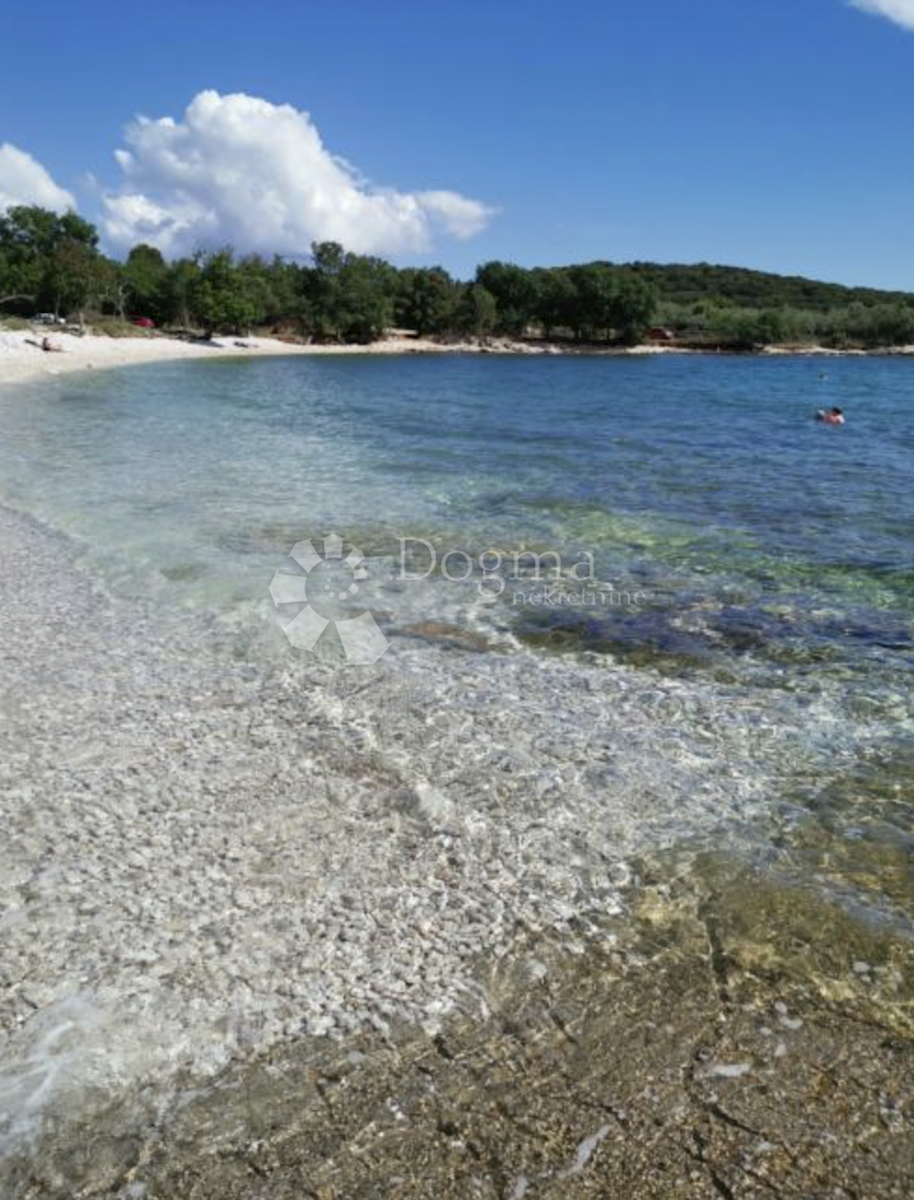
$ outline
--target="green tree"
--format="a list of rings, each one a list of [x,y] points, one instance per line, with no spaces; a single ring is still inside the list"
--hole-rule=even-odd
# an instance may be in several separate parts
[[[613,296],[608,309],[609,325],[621,339],[631,345],[640,341],[656,310],[656,296],[654,290],[647,282],[638,279],[626,272],[619,272],[616,277],[616,283]]]
[[[536,279],[532,272],[513,264],[494,261],[479,266],[476,275],[476,282],[486,288],[495,298],[498,309],[498,331],[513,336],[522,336],[536,316],[538,305],[538,300]]]
[[[287,262],[277,255],[268,261],[257,255],[250,255],[240,261],[239,268],[257,308],[257,322],[278,328],[285,324],[300,324],[303,315],[300,300],[300,269],[296,264]]]
[[[537,306],[535,315],[539,322],[544,336],[549,338],[556,329],[569,329],[573,327],[576,298],[576,290],[568,270],[563,268],[535,269],[534,274],[537,284]]]
[[[151,245],[140,243],[130,250],[123,271],[127,292],[127,301],[134,315],[150,317],[161,323],[166,317],[166,283],[169,269],[161,252]],[[125,315],[122,307],[121,316]]]
[[[494,330],[498,316],[497,304],[494,296],[482,284],[472,283],[463,287],[454,315],[454,323],[458,332],[465,335],[486,336]]]
[[[343,316],[341,274],[345,259],[345,251],[339,243],[334,242],[312,243],[311,253],[312,264],[301,273],[302,294],[308,313],[308,318],[313,332],[319,340],[339,337]]]
[[[200,261],[189,258],[181,258],[169,264],[160,292],[160,317],[163,324],[176,324],[187,330],[192,324],[191,303],[195,287],[201,272]]]
[[[568,274],[574,289],[574,298],[571,305],[569,323],[576,337],[596,340],[601,337],[608,337],[613,325],[613,308],[616,289],[616,277],[613,269],[603,264],[595,263],[570,267]]]
[[[54,246],[54,235],[57,219],[55,214],[36,207],[17,206],[8,210],[5,215],[0,215],[0,294],[21,297],[28,308],[33,308],[38,302],[47,263]]]
[[[42,304],[58,314],[66,315],[77,314],[82,324],[85,309],[96,309],[108,273],[106,261],[91,247],[84,242],[65,240],[58,244],[47,261],[41,287],[40,296]]]
[[[381,259],[366,256],[346,255],[339,273],[339,297],[338,332],[344,341],[367,343],[381,336],[392,320],[392,268]]]
[[[192,317],[202,326],[206,338],[216,333],[245,333],[256,318],[256,305],[248,290],[244,279],[234,262],[231,250],[227,248],[218,252],[201,256],[199,274],[190,281],[189,306]]]
[[[458,296],[457,287],[448,273],[441,266],[432,268],[410,269],[400,271],[396,311],[398,322],[404,327],[415,330],[420,336],[443,333],[452,328]]]
[[[300,279],[303,319],[318,339],[368,342],[378,337],[391,322],[393,311],[392,299],[396,284],[396,273],[390,265],[378,258],[348,254],[338,242],[314,243],[312,247],[312,266],[302,269]]]
[[[91,293],[99,259],[97,251],[98,235],[93,225],[72,212],[60,215],[36,206],[15,206],[0,217],[0,265],[3,271],[0,294],[20,294],[29,297],[29,304],[53,308],[55,312],[67,312],[82,306]]]

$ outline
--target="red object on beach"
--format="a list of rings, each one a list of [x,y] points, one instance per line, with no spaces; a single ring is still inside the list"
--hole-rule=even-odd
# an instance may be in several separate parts
[[[132,325],[144,328],[155,328],[155,323],[151,318],[145,317],[133,317],[130,319]]]

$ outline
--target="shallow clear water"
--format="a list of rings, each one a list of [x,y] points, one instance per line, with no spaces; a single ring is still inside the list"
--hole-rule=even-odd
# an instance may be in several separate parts
[[[120,591],[201,607],[237,622],[242,607],[271,612],[267,583],[295,542],[335,531],[366,553],[373,568],[355,604],[378,603],[393,627],[414,620],[453,619],[511,632],[560,649],[593,649],[666,665],[734,668],[746,657],[796,670],[861,669],[905,673],[911,664],[914,593],[914,429],[906,418],[914,401],[914,376],[906,360],[828,361],[824,379],[817,360],[749,360],[736,358],[540,359],[465,357],[402,360],[383,357],[166,365],[59,380],[0,399],[0,498],[79,538],[92,565]],[[479,556],[494,549],[508,555],[525,547],[561,555],[565,572],[592,553],[595,577],[628,595],[641,591],[641,604],[528,605],[511,585],[494,605],[481,604]],[[440,564],[426,579],[401,586],[400,539],[421,539],[434,545]],[[441,574],[440,559],[449,550],[466,551],[477,568],[464,586]],[[811,420],[815,408],[833,402],[850,413],[845,429],[821,428]],[[431,560],[421,541],[407,540],[411,574],[424,574]],[[529,582],[531,559],[499,572]],[[451,577],[467,573],[467,559],[458,553],[447,562]]]
[[[532,923],[585,922],[613,910],[628,874],[616,866],[656,844],[737,846],[771,872],[905,934],[914,913],[912,798],[914,791],[914,429],[914,369],[907,360],[684,358],[350,357],[164,365],[73,377],[0,393],[0,501],[73,538],[84,568],[116,596],[142,608],[145,644],[178,645],[189,696],[218,692],[208,661],[240,663],[259,742],[248,747],[248,720],[223,731],[219,714],[171,712],[161,699],[131,712],[108,746],[72,712],[55,713],[47,738],[49,781],[62,762],[74,795],[112,775],[108,831],[118,813],[118,762],[148,753],[163,722],[169,745],[216,744],[216,751],[166,780],[176,798],[212,786],[238,855],[204,903],[193,892],[198,861],[185,838],[161,843],[155,902],[185,905],[181,950],[194,962],[207,938],[207,904],[230,910],[238,875],[277,891],[272,903],[300,903],[312,925],[320,916],[313,881],[328,869],[335,889],[408,901],[434,923],[438,839],[461,820],[464,861],[447,863],[469,895],[480,871]],[[236,969],[252,979],[243,1022],[299,1029],[315,998],[335,1013],[349,1001],[332,980],[364,958],[363,977],[380,977],[403,939],[394,920],[384,942],[366,925],[323,976],[307,940],[265,927],[257,911],[241,905],[226,957],[203,983],[185,966],[167,986],[148,980],[107,935],[96,937],[79,968],[89,985],[178,1027],[203,995],[217,1012]],[[306,677],[310,655],[290,647],[280,628],[303,604],[274,605],[269,591],[275,572],[302,575],[289,550],[334,532],[366,555],[367,577],[326,609],[348,619],[368,607],[391,644],[371,685],[357,671]],[[339,774],[319,825],[329,847],[319,865],[300,862],[294,839],[274,843],[274,826],[300,838],[314,817],[285,783],[300,770],[296,757]],[[173,767],[162,749],[129,827],[161,835],[156,787]],[[409,878],[390,824],[390,800],[420,814],[429,843],[409,841]],[[68,678],[104,671],[115,618],[88,641],[98,663],[74,650]],[[73,949],[60,942],[58,975],[48,965],[47,1012],[67,1004]],[[115,930],[126,941],[155,940],[163,919],[154,910]],[[68,829],[74,895],[94,854],[92,829],[84,852]],[[535,580],[528,550],[561,556],[561,579]],[[814,410],[835,403],[849,414],[845,429],[817,427]],[[168,696],[173,663],[145,667],[153,693]],[[244,939],[273,938],[261,980]],[[66,897],[49,903],[49,926],[73,922]],[[337,844],[338,813],[369,834]],[[277,994],[273,971],[303,986],[291,1001]],[[263,883],[256,855],[288,854]],[[267,806],[259,848],[247,805]],[[503,590],[479,567],[500,553]],[[599,586],[571,574],[590,555]],[[22,832],[22,880],[30,880],[32,845]],[[400,539],[417,551],[406,562],[413,579],[401,578]],[[263,781],[246,775],[263,742]],[[135,631],[124,629],[118,664],[128,660]],[[265,700],[260,681],[276,678],[285,690]],[[427,573],[422,544],[434,546],[439,567]],[[110,909],[116,912],[123,883],[110,877]],[[428,976],[433,991],[453,968],[449,962]],[[306,749],[290,749],[284,714]],[[204,1045],[203,1025],[188,1032],[188,1045]],[[25,1061],[45,1044],[38,1025]],[[721,826],[743,826],[738,839],[718,835]],[[69,765],[69,736],[84,757]]]

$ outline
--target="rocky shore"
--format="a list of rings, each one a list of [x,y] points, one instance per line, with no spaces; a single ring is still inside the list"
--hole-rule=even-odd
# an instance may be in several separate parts
[[[826,698],[770,712],[759,697],[602,663],[598,667],[489,650],[465,632],[434,621],[390,631],[395,644],[376,673],[338,672],[306,659],[274,671],[221,644],[217,630],[110,596],[79,568],[77,546],[4,509],[0,514],[0,816],[0,1192],[24,1200],[292,1200],[656,1198],[902,1200],[914,1184],[913,944],[897,927],[827,899],[820,881],[780,880],[759,849],[780,780],[770,774],[772,750],[817,778],[852,769],[857,751]]]
[[[909,943],[877,934],[809,896],[776,887],[724,857],[706,853],[677,868],[669,862],[639,863],[633,923],[615,923],[616,942],[589,943],[572,954],[556,939],[519,946],[509,961],[478,963],[477,982],[485,1007],[468,1002],[431,1037],[406,1026],[356,1033],[342,1044],[319,1039],[285,1045],[228,1070],[206,1088],[191,1089],[164,1115],[141,1098],[113,1105],[59,1139],[49,1134],[39,1165],[22,1166],[12,1182],[23,1200],[70,1200],[75,1196],[131,1200],[428,1200],[570,1200],[622,1195],[637,1200],[811,1200],[906,1200],[914,1183],[914,959]]]
[[[183,612],[162,613],[109,596],[78,568],[73,544],[14,514],[0,511],[0,708],[0,810],[5,832],[0,858],[0,1151],[39,1166],[49,1155],[35,1139],[62,1137],[74,1113],[95,1121],[114,1097],[145,1098],[167,1112],[182,1074],[200,1086],[233,1063],[248,1063],[269,1048],[372,1031],[386,1038],[397,1025],[434,1033],[467,1001],[481,1014],[489,1004],[478,983],[479,962],[510,963],[519,937],[553,936],[568,947],[599,936],[607,917],[621,912],[630,855],[647,846],[669,844],[683,827],[710,832],[762,809],[767,785],[742,734],[741,713],[703,715],[698,695],[694,730],[658,723],[657,712],[677,703],[676,687],[603,667],[573,669],[523,653],[486,655],[442,637],[441,629],[405,630],[374,672],[337,671],[307,657],[275,671],[249,660]],[[720,758],[707,752],[708,721],[733,740]],[[645,761],[667,763],[646,796]],[[105,1135],[98,1134],[92,1152],[104,1162]]]

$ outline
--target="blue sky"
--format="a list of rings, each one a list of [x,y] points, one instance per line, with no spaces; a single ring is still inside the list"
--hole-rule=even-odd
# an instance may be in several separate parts
[[[896,22],[862,12],[842,0],[626,0],[442,4],[435,2],[242,3],[230,0],[140,5],[88,1],[78,6],[48,0],[38,12],[21,5],[5,12],[0,53],[0,139],[35,158],[91,219],[107,216],[110,246],[151,220],[170,230],[175,250],[208,226],[207,204],[229,204],[226,192],[199,192],[189,207],[175,197],[162,131],[152,129],[127,178],[112,156],[136,114],[182,122],[188,105],[201,90],[243,94],[308,112],[327,150],[357,168],[356,189],[395,188],[394,212],[355,208],[359,228],[377,218],[377,228],[361,248],[389,253],[399,261],[439,261],[461,276],[495,256],[531,265],[594,259],[725,262],[848,282],[914,289],[914,257],[909,248],[914,205],[914,31],[914,0],[859,0],[895,14]],[[274,148],[270,110],[263,109],[263,141],[271,162],[246,168],[249,176],[311,169],[287,123]],[[244,212],[214,217],[213,236],[247,237]],[[430,197],[445,190],[499,211],[495,214]],[[102,193],[148,196],[154,210],[119,200],[105,208]],[[220,112],[222,136],[239,113]],[[215,179],[220,165],[211,158],[204,169]],[[181,151],[196,154],[195,133]]]

